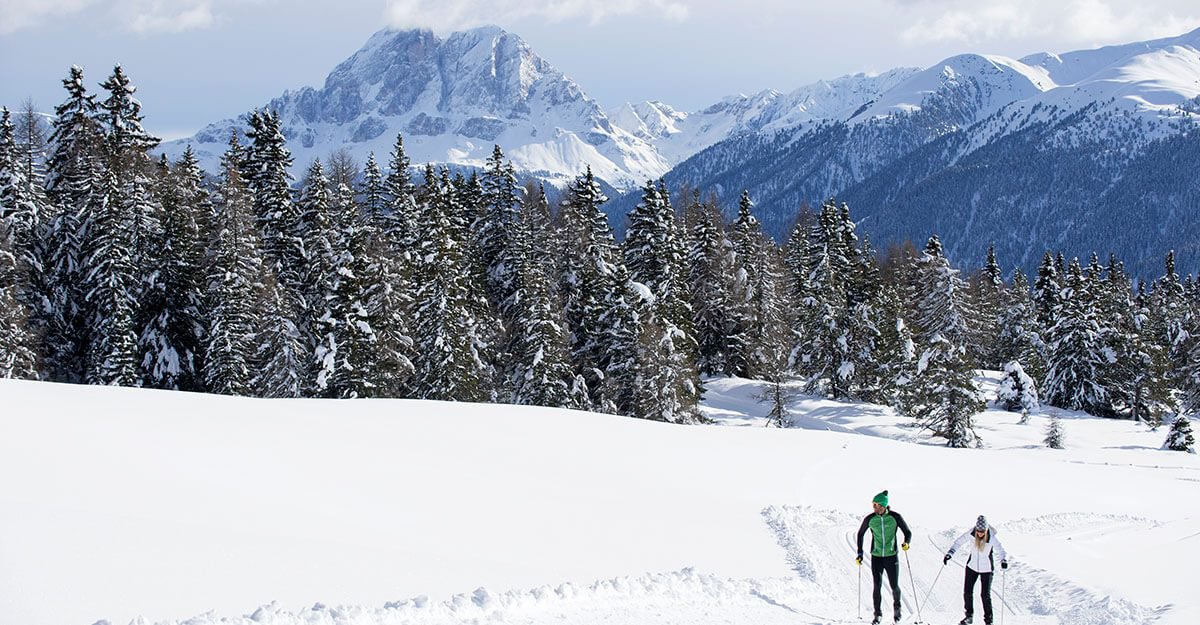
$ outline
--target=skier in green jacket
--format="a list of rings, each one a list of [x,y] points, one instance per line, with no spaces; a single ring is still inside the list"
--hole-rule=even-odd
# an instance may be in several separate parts
[[[904,533],[904,541],[898,545],[901,550],[908,551],[912,533],[902,517],[889,508],[888,491],[884,490],[872,499],[873,513],[864,518],[857,534],[857,542],[858,548],[856,562],[860,567],[863,562],[863,538],[869,528],[872,536],[871,559],[874,617],[871,625],[879,625],[882,617],[881,603],[882,599],[881,588],[882,576],[886,571],[891,587],[893,601],[894,621],[898,623],[901,618],[901,593],[899,583],[899,563],[897,547],[897,530]]]

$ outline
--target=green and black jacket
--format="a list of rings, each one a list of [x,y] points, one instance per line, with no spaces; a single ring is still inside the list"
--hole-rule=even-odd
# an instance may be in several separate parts
[[[902,531],[904,535],[904,543],[911,543],[912,533],[900,514],[889,509],[882,515],[872,513],[864,518],[857,534],[858,553],[863,554],[863,538],[869,528],[872,538],[871,558],[894,556],[898,554],[897,530]]]

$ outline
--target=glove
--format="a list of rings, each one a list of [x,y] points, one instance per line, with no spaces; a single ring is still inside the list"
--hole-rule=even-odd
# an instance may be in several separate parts
[[[943,562],[944,567],[951,560],[952,556],[952,554],[948,553],[944,555]]]
[[[909,543],[906,542],[901,544],[901,548],[902,550],[907,552],[908,551],[910,547]]]
[[[858,552],[855,560],[858,566],[861,566],[863,562],[863,554],[862,552]]]
[[[1008,568],[1008,564],[1006,560],[1002,560],[1001,563],[1001,567],[1002,569],[1006,569]]]

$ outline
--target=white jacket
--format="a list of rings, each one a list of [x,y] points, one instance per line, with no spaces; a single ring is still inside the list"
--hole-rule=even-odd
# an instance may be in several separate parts
[[[993,555],[998,556],[998,562],[1007,560],[1007,554],[996,536],[995,530],[989,527],[988,540],[978,549],[973,528],[958,538],[951,547],[948,553],[952,555],[961,547],[967,545],[966,553],[967,555],[966,566],[978,573],[992,573],[996,565]]]

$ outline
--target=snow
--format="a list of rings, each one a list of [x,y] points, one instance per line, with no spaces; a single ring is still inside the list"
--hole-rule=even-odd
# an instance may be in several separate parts
[[[958,621],[962,570],[941,565],[940,551],[983,512],[1001,532],[1014,564],[1004,578],[1009,624],[1194,624],[1200,616],[1186,556],[1200,546],[1200,458],[1158,449],[1166,435],[1135,424],[1042,408],[1023,426],[1017,414],[990,409],[976,418],[984,449],[947,449],[881,406],[800,397],[790,406],[794,429],[763,428],[768,407],[752,399],[762,384],[717,377],[706,381],[705,413],[716,426],[677,426],[603,415],[540,408],[391,400],[259,400],[129,389],[0,380],[0,590],[0,621],[30,625],[146,622],[263,624],[640,623],[827,623],[855,620],[857,574],[850,540],[874,493],[885,488],[918,535],[909,554],[916,594],[902,570],[907,613],[938,579],[922,616],[931,623]],[[1050,414],[1062,417],[1068,448],[1052,452],[1039,443]],[[1001,374],[987,371],[978,380],[989,398]]]

